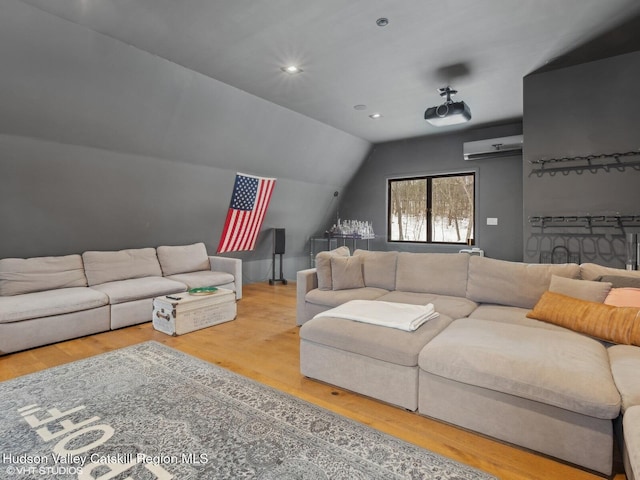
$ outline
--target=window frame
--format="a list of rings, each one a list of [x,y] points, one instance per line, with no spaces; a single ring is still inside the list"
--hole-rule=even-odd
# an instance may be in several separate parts
[[[414,175],[386,177],[386,225],[387,242],[397,244],[438,245],[450,245],[455,246],[468,245],[467,241],[455,242],[433,241],[432,223],[431,221],[433,197],[433,179],[452,177],[473,176],[473,238],[472,236],[473,243],[477,243],[477,237],[478,191],[478,170],[465,170],[454,172],[428,173]],[[426,187],[426,230],[427,239],[425,241],[417,240],[391,240],[391,231],[392,227],[391,214],[391,186],[394,181],[424,180],[427,182]]]

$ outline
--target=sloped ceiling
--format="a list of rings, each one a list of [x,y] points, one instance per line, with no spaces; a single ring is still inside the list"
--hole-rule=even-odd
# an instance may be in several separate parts
[[[220,169],[273,176],[333,186],[343,185],[354,173],[370,147],[367,141],[238,89],[205,75],[19,1],[7,0],[0,3],[0,60],[3,72],[0,76],[0,133],[41,139],[58,143],[84,146],[215,167]]]
[[[51,45],[51,49],[63,47],[71,58],[79,54],[95,55],[89,76],[114,68],[136,76],[138,68],[127,45],[167,60],[183,69],[156,66],[158,85],[147,84],[143,91],[123,92],[115,81],[104,93],[106,103],[122,104],[130,101],[126,94],[143,97],[148,114],[154,115],[153,109],[171,108],[175,99],[162,95],[167,82],[183,83],[194,81],[191,71],[226,84],[372,143],[442,132],[426,124],[422,117],[426,107],[441,103],[437,88],[450,84],[460,92],[458,96],[471,106],[474,118],[469,126],[514,120],[522,116],[522,77],[640,12],[638,0],[458,0],[454,1],[406,0],[391,2],[387,0],[235,0],[231,1],[209,0],[21,0],[25,3],[89,30],[120,41],[124,44],[107,51],[95,51],[95,38],[77,32],[70,45]],[[31,42],[42,45],[57,37],[29,22]],[[284,74],[279,67],[293,63],[301,66],[305,72],[292,78]],[[46,51],[41,67],[63,67]],[[164,130],[151,122],[146,124],[151,136]],[[387,17],[390,23],[382,29],[375,24],[378,17]],[[384,116],[374,121],[368,116],[376,111]],[[162,117],[155,122],[175,121],[175,117]],[[354,105],[367,105],[366,110],[354,110]],[[83,81],[97,80],[88,76]]]

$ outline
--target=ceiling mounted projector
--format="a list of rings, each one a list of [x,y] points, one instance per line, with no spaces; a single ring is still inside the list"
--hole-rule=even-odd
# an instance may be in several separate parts
[[[428,108],[425,112],[424,117],[429,123],[435,126],[445,126],[454,125],[466,122],[471,119],[471,113],[469,107],[463,101],[453,102],[450,97],[458,92],[447,86],[439,89],[440,97],[446,97],[446,101],[441,105]]]

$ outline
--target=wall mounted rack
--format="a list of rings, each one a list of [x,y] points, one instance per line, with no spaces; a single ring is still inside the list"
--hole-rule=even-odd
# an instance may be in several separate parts
[[[534,174],[541,176],[546,173],[553,175],[560,172],[566,175],[573,171],[581,175],[585,171],[592,173],[602,171],[608,172],[613,170],[623,172],[629,167],[640,170],[640,151],[629,151],[629,152],[594,155],[533,160],[528,163],[534,166],[529,174]]]
[[[580,264],[580,254],[576,252],[571,252],[566,246],[562,245],[557,245],[550,251],[540,251],[540,263],[562,264],[567,263],[573,263]]]
[[[531,225],[535,227],[582,227],[586,228],[603,227],[619,228],[630,227],[640,227],[640,214],[632,215],[579,215],[557,216],[530,216],[528,220]]]

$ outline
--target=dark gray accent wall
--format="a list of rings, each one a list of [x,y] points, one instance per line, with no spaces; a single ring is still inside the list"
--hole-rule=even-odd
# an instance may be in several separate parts
[[[256,251],[229,255],[243,258],[247,280],[262,280],[268,278],[271,259],[271,227],[287,229],[286,277],[294,279],[296,270],[308,266],[307,238],[324,222],[335,191],[341,191],[372,147],[368,142],[141,50],[18,1],[6,0],[0,4],[0,253],[0,258],[54,255],[204,241],[214,254],[229,205],[235,172],[274,177],[278,180]]]
[[[463,159],[463,142],[521,134],[522,125],[517,122],[501,126],[466,130],[462,132],[438,136],[428,136],[376,145],[345,191],[340,203],[339,215],[344,219],[372,220],[375,233],[380,236],[370,243],[371,249],[425,252],[457,252],[463,246],[457,245],[430,245],[387,242],[386,238],[387,178],[417,175],[476,171],[476,246],[485,250],[485,254],[490,257],[516,261],[522,259],[522,165],[521,154],[510,157],[467,161]],[[498,218],[498,226],[487,225],[487,217]],[[433,128],[425,123],[425,129]],[[330,224],[336,221],[333,217]]]
[[[605,228],[594,228],[560,226],[544,227],[532,226],[528,220],[532,216],[548,216],[640,214],[640,170],[638,166],[592,172],[587,169],[555,173],[531,174],[530,161],[543,159],[582,156],[631,151],[640,152],[640,92],[637,87],[640,76],[640,51],[588,63],[528,76],[524,80],[524,159],[523,182],[524,217],[524,261],[538,261],[541,252],[550,251],[555,246],[562,245],[579,255],[582,262],[592,262],[622,268],[625,262],[625,232],[638,232],[638,228],[617,228],[615,223]],[[640,161],[640,155],[632,159]]]

